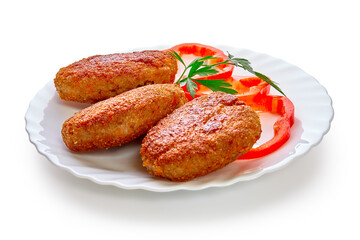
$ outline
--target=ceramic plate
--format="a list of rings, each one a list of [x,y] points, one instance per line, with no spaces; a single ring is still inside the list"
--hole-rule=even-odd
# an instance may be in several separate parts
[[[63,122],[79,110],[90,105],[64,101],[59,98],[52,81],[45,85],[37,94],[31,102],[25,117],[26,121],[26,128],[31,142],[36,146],[37,150],[54,164],[69,171],[76,176],[89,179],[99,184],[112,185],[125,189],[141,189],[159,192],[165,192],[179,190],[198,190],[213,187],[224,187],[242,181],[252,180],[272,171],[282,168],[290,162],[306,153],[314,146],[320,142],[329,129],[333,114],[332,102],[325,89],[316,79],[297,67],[277,58],[264,54],[245,49],[236,48],[225,46],[216,46],[224,51],[229,51],[232,55],[249,59],[254,69],[268,76],[279,84],[282,89],[295,105],[295,122],[291,130],[291,137],[287,143],[277,151],[270,155],[259,159],[236,161],[222,169],[202,177],[183,183],[177,183],[149,175],[143,167],[139,152],[141,145],[141,138],[135,141],[122,146],[109,149],[82,153],[73,153],[68,150],[62,141],[61,130]],[[261,118],[263,133],[257,145],[272,137],[272,125],[276,119],[276,115],[261,113]],[[152,49],[166,49],[170,46],[157,46]],[[237,69],[238,74],[249,75]],[[271,94],[278,94],[272,90]]]

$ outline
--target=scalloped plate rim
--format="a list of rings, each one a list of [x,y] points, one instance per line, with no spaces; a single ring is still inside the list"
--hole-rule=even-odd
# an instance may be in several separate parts
[[[325,135],[329,132],[334,115],[333,102],[325,87],[321,85],[319,81],[298,67],[287,62],[282,59],[273,57],[267,54],[257,52],[243,48],[235,48],[223,45],[217,47],[221,49],[227,48],[231,48],[252,53],[274,59],[300,71],[310,77],[312,81],[316,81],[316,83],[324,92],[329,102],[329,108],[331,111],[327,126],[324,129],[317,138],[310,143],[302,143],[297,150],[291,155],[271,166],[253,172],[240,175],[226,182],[208,182],[199,186],[191,187],[180,184],[175,186],[159,188],[147,186],[146,184],[141,184],[129,185],[117,182],[107,181],[102,180],[92,175],[85,175],[76,171],[76,170],[59,162],[58,156],[51,154],[45,152],[48,146],[38,141],[42,138],[42,137],[36,128],[31,128],[34,116],[30,114],[35,110],[33,104],[43,90],[53,84],[52,81],[48,82],[35,96],[31,101],[25,116],[26,127],[25,127],[29,137],[30,142],[34,145],[39,153],[47,158],[54,165],[64,169],[77,177],[90,180],[101,185],[109,185],[128,190],[141,189],[156,192],[170,192],[180,190],[202,190],[211,187],[222,187],[229,186],[242,181],[249,181],[260,177],[264,175],[281,169],[286,166],[295,159],[299,158],[309,152],[314,147],[320,143]],[[170,46],[158,45],[160,46],[150,47],[145,49],[164,49]],[[136,48],[129,51],[135,51],[144,49],[146,48]],[[41,121],[43,119],[37,119]]]

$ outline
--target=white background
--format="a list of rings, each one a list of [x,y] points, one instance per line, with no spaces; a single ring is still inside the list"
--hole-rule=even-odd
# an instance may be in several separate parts
[[[0,226],[0,239],[217,239],[326,239],[332,237],[339,239],[359,239],[359,191],[360,175],[358,106],[360,61],[359,32],[360,19],[359,8],[355,0],[332,1],[280,1],[276,0],[268,1],[153,1],[146,1],[3,1],[0,5],[0,19],[1,121]],[[139,190],[124,190],[109,186],[101,186],[87,180],[79,179],[53,165],[42,156],[28,140],[24,118],[29,103],[34,96],[47,82],[52,81],[59,68],[87,56],[125,51],[129,49],[164,44],[174,45],[183,42],[198,42],[206,44],[219,44],[248,49],[269,54],[298,66],[316,78],[328,91],[333,100],[335,115],[330,131],[320,144],[285,168],[252,181],[239,183],[229,187],[215,188],[199,191],[180,191],[169,193],[156,193]]]

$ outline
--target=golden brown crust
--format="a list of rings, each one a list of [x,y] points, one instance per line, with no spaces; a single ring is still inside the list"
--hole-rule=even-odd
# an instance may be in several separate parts
[[[199,176],[202,176],[225,166],[236,159],[241,155],[247,152],[259,138],[261,133],[261,128],[258,114],[243,102],[239,101],[236,96],[218,92],[192,100],[163,119],[155,126],[151,129],[143,140],[141,151],[144,166],[150,174],[167,178],[174,181],[187,181]]]
[[[103,55],[97,55],[83,59],[59,70],[54,81],[56,89],[61,99],[81,102],[92,103],[112,97],[124,92],[135,88],[141,86],[152,84],[173,83],[177,72],[177,64],[176,59],[172,57],[169,53],[156,50],[150,50],[138,52]]]
[[[111,147],[120,145],[131,141],[145,133],[162,118],[184,104],[187,100],[184,93],[181,88],[173,84],[155,84],[134,89],[121,94],[117,96],[97,103],[76,113],[75,115],[64,122],[62,130],[63,140],[67,147],[73,151],[85,151]]]

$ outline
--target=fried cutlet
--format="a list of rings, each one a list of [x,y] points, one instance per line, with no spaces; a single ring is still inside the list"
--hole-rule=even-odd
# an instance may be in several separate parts
[[[162,120],[147,133],[142,143],[141,153],[144,166],[150,174],[166,178],[175,181],[187,181],[200,176],[207,174],[223,167],[232,162],[252,148],[253,144],[259,139],[261,132],[260,120],[257,113],[243,102],[238,100],[236,96],[220,92],[216,92],[193,100],[187,103]]]
[[[94,103],[117,95],[123,92],[142,86],[150,84],[154,84],[173,83],[177,72],[177,64],[176,59],[166,52],[155,50],[147,50],[149,51],[103,55],[97,55],[83,59],[59,70],[54,81],[56,89],[61,99],[86,103]]]
[[[70,118],[64,122],[62,129],[62,134],[63,140],[67,147],[73,151],[83,151],[107,148],[114,146],[118,146],[131,141],[144,134],[154,125],[160,120],[185,103],[187,99],[182,89],[174,84],[155,84],[137,88],[123,93],[119,95],[97,103],[76,113]]]

